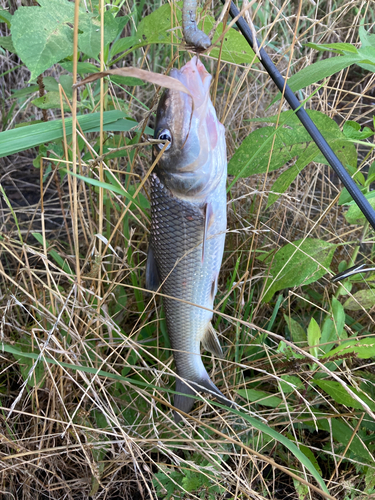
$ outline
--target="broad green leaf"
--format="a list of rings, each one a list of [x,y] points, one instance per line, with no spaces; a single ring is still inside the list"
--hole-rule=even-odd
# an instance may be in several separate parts
[[[14,53],[16,52],[12,41],[12,37],[10,36],[4,36],[0,37],[0,46],[9,51],[10,52]],[[0,12],[1,14],[1,10]]]
[[[100,68],[99,68],[93,64],[86,62],[78,62],[77,67],[77,73],[82,76],[88,73],[95,73],[100,71]],[[61,67],[62,67],[66,70],[71,73],[73,73],[73,62],[71,61],[65,61],[67,62],[63,62],[59,63]]]
[[[38,146],[42,144],[63,138],[63,131],[62,120],[56,120],[45,123],[40,123],[32,125],[26,125],[22,127],[6,131],[0,133],[0,157],[6,156]],[[100,125],[100,113],[94,113],[77,117],[78,121],[84,132],[88,132]],[[122,111],[106,111],[103,115],[103,122],[106,126],[116,122],[126,116]],[[66,118],[65,121],[66,132],[67,136],[72,135],[72,118]]]
[[[272,408],[285,407],[284,401],[279,397],[269,393],[262,391],[251,389],[240,389],[236,391],[236,392],[245,399],[252,403],[260,404],[261,405]]]
[[[96,18],[87,15],[82,15],[80,14],[79,27],[82,32],[78,38],[78,45],[80,50],[90,57],[97,58],[101,48],[100,17]],[[111,12],[108,9],[104,14],[104,47],[116,38],[118,31],[118,25]]]
[[[74,4],[66,0],[39,0],[40,7],[19,7],[13,17],[11,31],[15,48],[19,56],[31,72],[31,80],[56,63],[73,53],[73,33],[72,24],[74,20]]]
[[[353,429],[347,425],[344,421],[342,421],[337,418],[333,418],[328,421],[326,414],[320,414],[316,412],[317,419],[316,424],[320,430],[324,430],[330,434],[332,434],[335,441],[345,448],[348,443],[350,443],[350,451],[359,457],[373,464],[373,458],[369,451],[364,447],[363,443],[356,434],[353,436]],[[311,422],[311,426],[315,431],[315,423]]]
[[[344,308],[351,311],[368,310],[374,307],[375,303],[375,289],[368,288],[370,289],[361,290],[357,292],[351,297],[348,298],[344,304]]]
[[[337,334],[339,339],[343,339],[348,337],[344,329],[345,323],[345,313],[344,308],[340,301],[338,301],[334,296],[332,299],[332,309],[335,326]]]
[[[67,0],[38,0],[40,6],[26,7],[19,7],[13,17],[11,31],[14,46],[19,56],[31,72],[31,81],[44,71],[73,53],[73,39],[74,3]],[[90,57],[97,57],[100,50],[100,19],[80,8],[79,17],[79,32],[78,41],[79,49]],[[106,45],[117,36],[119,29],[118,23],[109,10],[105,12],[104,41]]]
[[[293,342],[299,345],[299,347],[303,347],[308,344],[307,343],[307,335],[305,329],[296,321],[292,318],[284,314],[284,318],[289,328],[290,334]]]
[[[310,353],[316,358],[318,358],[318,347],[321,336],[321,332],[320,328],[318,324],[314,318],[311,318],[308,328],[307,334],[308,342],[308,343],[310,347]]]
[[[32,103],[33,104],[40,109],[61,109],[60,98],[60,94],[57,92],[49,92],[42,97],[39,97],[33,100]],[[70,107],[63,98],[63,105],[64,111],[70,112]],[[78,103],[78,108],[82,107],[82,103]]]
[[[263,172],[276,170],[295,157],[302,157],[298,165],[279,182],[280,190],[275,192],[282,192],[288,181],[292,182],[296,169],[301,169],[311,161],[311,159],[327,164],[327,160],[318,152],[308,133],[293,111],[287,111],[280,114],[279,121],[279,126],[277,130],[272,126],[264,127],[256,130],[246,137],[231,159],[228,166],[228,173],[237,177],[245,177]],[[326,139],[343,164],[356,165],[357,161],[357,155],[355,146],[346,140],[336,122],[324,114],[318,111],[308,111],[309,115]],[[277,123],[278,115],[256,120],[260,122]],[[271,151],[273,156],[270,161]]]
[[[312,463],[315,467],[317,471],[321,474],[322,474],[322,471],[316,458],[314,454],[311,449],[306,446],[300,444],[299,447],[300,449]]]
[[[231,27],[224,37],[223,46],[221,55],[221,59],[230,63],[239,64],[245,64],[258,63],[259,59],[257,58],[242,34]],[[215,43],[223,31],[223,24],[220,23],[213,37],[212,43],[213,47],[209,52],[210,56],[218,59],[220,54],[220,41],[219,46],[215,47]],[[199,27],[208,35],[216,22],[214,17],[206,15],[199,25]]]
[[[314,380],[314,385],[318,386],[323,390],[336,402],[343,405],[359,410],[363,410],[363,405],[358,401],[348,394],[344,387],[340,383],[335,381],[323,380]],[[374,411],[375,411],[375,402],[368,397],[364,394],[353,387],[350,387],[351,391],[356,395]]]
[[[343,133],[346,138],[356,140],[363,140],[374,135],[374,132],[368,127],[364,127],[361,131],[361,125],[354,121],[349,120],[344,123],[343,129]]]
[[[316,480],[324,492],[329,493],[322,478],[312,463],[299,449],[292,441],[270,427],[245,413],[232,408],[228,408],[220,404],[213,401],[212,405],[222,408],[243,418],[253,427],[269,436],[284,445],[306,468]],[[116,373],[108,372],[91,367],[74,365],[64,362],[59,361],[43,356],[43,362],[57,365],[65,368],[111,379],[121,381],[144,388],[155,389],[173,394],[177,393],[167,388],[156,386],[146,381],[141,381],[134,378],[128,378],[121,376]],[[0,350],[10,353],[14,355],[20,354],[31,359],[37,359],[38,354],[32,352],[22,353],[15,347],[4,343],[0,343]]]
[[[299,157],[295,164],[288,168],[288,169],[278,176],[277,180],[274,182],[271,188],[271,192],[268,197],[267,206],[266,208],[270,207],[289,187],[301,171],[310,163],[316,158],[319,153],[319,149],[315,144],[311,143],[306,149]]]
[[[136,45],[137,41],[136,37],[132,36],[128,36],[128,37],[121,38],[115,42],[113,44],[110,50],[111,51],[111,55],[112,57],[116,55],[121,52],[124,52],[134,45]]]
[[[268,302],[272,297],[276,291],[292,287],[309,284],[314,282],[321,278],[327,271],[332,260],[337,245],[317,239],[307,238],[308,239],[295,241],[286,245],[276,252],[274,256],[270,271],[271,276],[267,280],[265,287],[266,292],[263,298],[263,302]]]
[[[290,385],[288,384],[293,384],[298,390],[302,390],[305,388],[304,384],[300,379],[299,377],[290,375],[282,375],[280,379],[284,380],[279,382],[282,389],[284,393],[290,393],[294,392],[294,388]]]
[[[336,331],[335,325],[331,318],[327,317],[323,323],[321,340],[321,344],[323,344],[319,347],[325,352],[329,352],[332,347],[333,346],[335,341],[339,340]]]
[[[361,43],[361,48],[370,47],[374,47],[375,49],[375,34],[371,34],[365,30],[364,25],[362,20],[360,28],[359,29],[359,35]]]
[[[59,81],[68,98],[72,98],[73,92],[72,85],[73,87],[73,79],[72,75],[67,75],[65,74],[60,76]]]
[[[342,343],[336,348],[332,350],[323,356],[322,359],[333,356],[337,354],[341,355],[342,354],[352,353],[359,358],[363,359],[367,359],[375,357],[375,337],[367,337],[360,340],[350,340]]]
[[[356,224],[363,225],[366,221],[366,219],[364,215],[358,206],[358,205],[353,202],[352,203],[349,209],[344,215],[344,216],[346,220],[349,224]],[[375,201],[374,192],[369,192],[371,193],[366,193],[365,196],[368,200],[371,206],[375,209]]]

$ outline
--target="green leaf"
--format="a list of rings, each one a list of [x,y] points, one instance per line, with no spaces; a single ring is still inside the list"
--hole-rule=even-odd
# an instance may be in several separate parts
[[[327,50],[342,54],[345,53],[352,53],[356,54],[358,52],[356,47],[351,44],[347,43],[341,43],[323,44],[307,43],[306,46],[320,51],[327,51]]]
[[[56,120],[45,123],[40,123],[32,125],[26,125],[19,128],[6,131],[0,133],[0,157],[6,156],[49,142],[61,139],[63,138],[63,131],[62,120]],[[77,120],[85,133],[100,126],[100,113],[93,113],[87,115],[77,116]],[[103,122],[105,126],[115,123],[126,115],[123,112],[117,111],[106,111],[103,115]],[[72,118],[67,118],[65,121],[66,133],[68,137],[72,134]]]
[[[86,62],[78,62],[77,65],[77,73],[82,76],[88,73],[95,73],[100,71],[100,68],[99,68],[93,64]],[[71,61],[67,61],[65,62],[61,62],[59,63],[62,68],[71,73],[73,73],[73,62]]]
[[[28,377],[30,372],[35,362],[26,355],[24,357],[23,352],[28,353],[32,348],[31,341],[28,337],[24,337],[22,341],[23,345],[21,346],[21,350],[13,353],[13,355],[19,364],[20,371],[23,379],[25,382],[27,379],[27,385],[30,387],[35,387],[39,386],[44,376],[44,368],[42,362],[38,362],[34,369],[33,374],[29,379]]]
[[[308,328],[307,334],[308,342],[308,343],[310,347],[310,353],[316,358],[318,358],[318,347],[321,336],[321,332],[320,328],[318,324],[314,318],[311,318]]]
[[[361,125],[358,123],[354,121],[349,120],[344,123],[343,130],[343,132],[346,138],[356,140],[365,140],[365,139],[374,135],[374,132],[368,127],[364,127],[362,131],[361,129]]]
[[[373,464],[373,457],[365,447],[359,438],[356,433],[353,439],[353,429],[344,422],[336,418],[332,418],[329,422],[325,413],[320,415],[316,413],[317,419],[316,424],[320,430],[324,430],[333,436],[334,440],[344,448],[350,443],[349,450],[356,455]],[[313,427],[315,430],[315,425],[311,423]]]
[[[101,49],[101,38],[100,25],[101,27],[100,17],[97,18],[89,16],[88,14],[82,15],[80,11],[79,28],[83,31],[78,38],[78,45],[80,50],[90,57],[95,58],[96,59]],[[118,24],[110,11],[106,10],[104,14],[104,47],[116,38],[118,31]]]
[[[40,109],[61,109],[60,100],[60,94],[57,92],[49,92],[42,97],[39,97],[33,100],[32,103],[33,104]],[[63,98],[63,105],[64,111],[70,111],[70,107]],[[78,108],[82,107],[81,103],[76,103],[79,104]]]
[[[272,126],[257,129],[246,137],[231,159],[228,166],[228,173],[238,178],[266,172],[276,170],[295,157],[300,157],[300,162],[281,180],[274,191],[281,192],[287,187],[288,182],[292,182],[296,173],[309,163],[312,159],[327,164],[327,160],[318,152],[308,133],[293,111],[287,111],[280,114],[279,119],[279,126],[277,130]],[[343,164],[357,165],[357,155],[355,145],[347,141],[336,122],[319,111],[308,111],[309,115],[331,146]],[[278,115],[257,120],[259,122],[277,123]],[[272,157],[270,163],[270,155],[272,151]]]
[[[359,311],[364,309],[367,310],[371,309],[375,304],[375,289],[364,289],[366,290],[361,290],[357,292],[351,297],[348,298],[344,304],[344,309],[352,311]]]
[[[5,22],[9,28],[11,25],[13,16],[11,15],[9,11],[2,8],[0,8],[0,22]]]
[[[37,85],[31,85],[28,87],[26,87],[18,90],[12,89],[12,94],[11,98],[22,98],[39,91],[39,86]]]
[[[298,390],[303,390],[305,386],[303,382],[298,378],[300,377],[289,375],[282,375],[280,379],[284,380],[279,382],[282,389],[284,393],[288,394],[294,392],[294,388],[289,385],[290,384],[291,384],[295,385]]]
[[[0,46],[2,47],[10,52],[15,53],[16,51],[13,44],[11,36],[3,36],[1,37],[0,38]],[[1,10],[0,12],[1,14]]]
[[[259,59],[255,55],[253,51],[242,34],[231,27],[224,37],[221,55],[221,59],[230,63],[237,64],[245,64],[258,63]],[[215,32],[212,41],[213,46],[209,52],[210,56],[218,59],[220,54],[220,43],[218,47],[215,47],[215,42],[221,35],[223,31],[223,24],[220,23]],[[207,35],[216,23],[216,19],[211,16],[206,15],[199,25],[199,28],[203,30]]]
[[[337,354],[341,355],[342,354],[352,353],[359,358],[363,359],[367,359],[375,357],[375,337],[367,337],[360,340],[350,340],[342,343],[336,348],[326,354],[321,358],[325,358],[333,356]]]
[[[74,3],[64,0],[39,0],[39,6],[29,7],[21,7],[14,13],[11,29],[14,46],[19,56],[31,72],[31,81],[44,71],[73,53],[73,39]],[[79,17],[79,32],[78,41],[79,49],[85,52],[90,57],[96,57],[100,51],[100,19],[80,8]],[[106,11],[104,19],[104,44],[110,43],[117,35],[119,27],[117,22],[110,11]]]
[[[358,206],[353,201],[348,211],[344,215],[346,221],[350,224],[357,224],[362,225],[366,223],[366,218]],[[368,200],[371,206],[375,209],[375,198],[374,196],[375,192],[365,193],[365,196]]]
[[[371,34],[365,30],[364,25],[362,20],[359,30],[359,35],[361,43],[362,44],[361,48],[370,47],[375,47],[375,34]]]
[[[284,314],[284,318],[289,328],[289,329],[291,336],[293,342],[299,345],[299,347],[303,347],[308,344],[307,343],[307,335],[305,329],[296,321],[292,318]]]
[[[116,55],[121,52],[124,52],[137,43],[137,40],[135,36],[130,36],[122,38],[121,38],[113,43],[113,44],[110,50],[111,50],[111,55],[112,57]]]
[[[31,72],[30,79],[34,79],[45,70],[66,57],[73,53],[73,31],[70,23],[74,22],[74,4],[66,0],[39,0],[40,7],[19,7],[13,17],[11,30],[14,46],[19,56]]]
[[[333,75],[334,74],[361,60],[361,57],[355,53],[328,58],[309,65],[288,79],[288,84],[294,92]],[[272,104],[281,98],[281,91],[272,102]]]
[[[262,391],[251,389],[240,389],[236,391],[236,392],[245,399],[252,403],[256,403],[267,407],[276,408],[281,407],[285,408],[284,400],[279,397],[269,393]]]
[[[288,168],[288,169],[278,176],[277,180],[274,183],[271,188],[271,192],[268,197],[268,200],[266,208],[270,207],[289,187],[301,171],[310,163],[316,158],[319,153],[318,147],[314,144],[309,144],[306,149],[299,157],[295,164]]]
[[[314,380],[314,385],[318,386],[323,390],[336,402],[343,405],[359,410],[363,410],[363,405],[358,401],[348,394],[344,387],[338,382],[334,381],[322,380]],[[375,402],[361,392],[354,388],[355,387],[350,387],[351,391],[361,399],[365,403],[369,406],[371,410],[375,411]]]
[[[276,291],[291,287],[310,284],[321,278],[327,271],[332,260],[337,245],[317,239],[309,238],[288,244],[276,252],[271,266],[270,273],[272,277],[268,277],[265,287],[266,292],[263,298],[263,302],[268,302],[272,297]]]
[[[74,274],[71,269],[69,265],[60,255],[57,251],[52,248],[52,249],[49,248],[50,244],[46,241],[46,247],[48,252],[51,256],[56,262],[62,270],[68,274],[72,275]],[[44,246],[43,234],[33,232],[32,234],[37,241],[42,245]]]
[[[113,75],[115,76],[110,76],[110,80],[115,83],[122,86],[142,86],[146,85],[146,82],[145,82],[140,79],[132,77],[124,77]]]
[[[339,339],[348,338],[344,329],[345,323],[345,313],[343,305],[334,297],[332,299],[332,309],[334,320],[336,331]]]

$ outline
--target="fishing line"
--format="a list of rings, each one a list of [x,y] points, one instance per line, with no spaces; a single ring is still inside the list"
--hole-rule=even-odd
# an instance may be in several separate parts
[[[290,106],[296,113],[297,116],[330,165],[336,173],[368,221],[375,231],[375,212],[369,202],[355,183],[321,133],[313,122],[300,102],[273,63],[265,50],[261,48],[257,39],[254,40],[257,45],[261,56],[261,63]],[[235,4],[231,1],[229,12],[233,19],[237,18],[236,24],[242,34],[252,49],[254,49],[254,41],[250,27],[241,15]],[[227,1],[221,0],[224,5]]]

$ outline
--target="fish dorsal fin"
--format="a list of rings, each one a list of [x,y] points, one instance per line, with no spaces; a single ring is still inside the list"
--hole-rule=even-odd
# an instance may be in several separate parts
[[[218,357],[223,358],[223,354],[221,346],[218,338],[217,333],[210,322],[204,335],[202,339],[203,348]]]
[[[146,287],[148,290],[155,291],[159,288],[160,284],[160,280],[159,275],[153,250],[151,244],[149,244],[147,256],[146,273]]]
[[[206,244],[207,239],[208,235],[208,231],[213,219],[214,213],[213,214],[213,209],[211,203],[207,203],[205,206],[204,211],[205,212],[204,216],[205,220],[204,229],[203,239],[202,252],[202,262],[203,264],[205,254]]]

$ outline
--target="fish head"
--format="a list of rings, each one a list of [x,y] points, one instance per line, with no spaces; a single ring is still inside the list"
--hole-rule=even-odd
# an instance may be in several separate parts
[[[179,197],[186,198],[203,198],[217,186],[226,170],[226,158],[225,131],[223,125],[218,121],[215,110],[211,101],[209,91],[211,80],[211,76],[197,57],[193,57],[181,70],[172,69],[170,76],[175,78],[185,85],[190,95],[180,91],[171,89],[165,90],[158,104],[154,138],[171,142],[158,162],[156,172],[166,187]],[[158,154],[166,143],[160,143],[154,146],[154,157]]]

